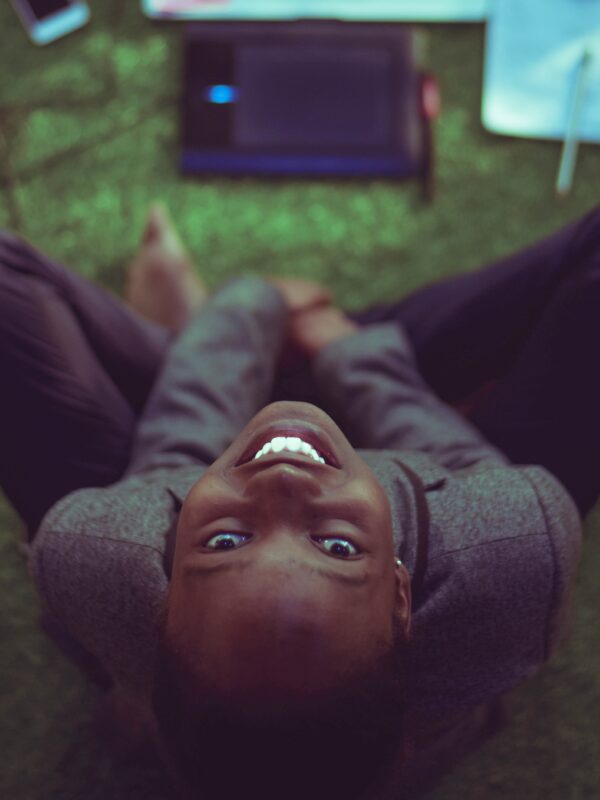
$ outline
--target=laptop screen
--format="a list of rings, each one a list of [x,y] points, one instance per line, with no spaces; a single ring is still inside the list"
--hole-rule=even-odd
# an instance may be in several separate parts
[[[267,147],[383,148],[391,145],[393,136],[393,58],[391,50],[360,45],[337,46],[328,42],[327,47],[314,43],[275,45],[244,44],[236,50],[235,67],[235,84],[238,90],[238,100],[235,106],[233,131],[236,144],[243,147]]]

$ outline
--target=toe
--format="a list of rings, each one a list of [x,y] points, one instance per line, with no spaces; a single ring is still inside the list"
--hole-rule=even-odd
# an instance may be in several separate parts
[[[165,236],[168,230],[173,228],[172,224],[170,221],[166,207],[161,203],[158,202],[151,205],[148,213],[146,225],[142,238],[142,244],[149,244],[157,241]]]

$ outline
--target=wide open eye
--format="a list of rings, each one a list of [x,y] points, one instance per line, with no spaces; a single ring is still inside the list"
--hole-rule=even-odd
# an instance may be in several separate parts
[[[333,542],[331,549],[326,545],[324,545],[327,552],[338,557],[343,556],[343,557],[348,556],[358,555],[358,550],[352,542],[344,538],[338,537],[319,537],[318,541],[325,543],[326,542]],[[351,551],[347,552],[350,547]]]
[[[232,532],[221,532],[210,537],[205,544],[208,548],[219,550],[232,549],[236,547],[236,543],[235,537],[242,537],[245,539],[249,538],[248,534],[243,534]],[[217,547],[210,547],[209,542],[213,540],[217,540]]]
[[[326,552],[336,557],[345,557],[358,555],[359,551],[351,541],[342,537],[315,537],[316,541],[324,544],[324,548]],[[239,543],[238,537],[244,541],[251,537],[249,534],[245,534],[233,532],[220,532],[212,536],[206,541],[205,546],[215,550],[235,549]],[[212,540],[216,542],[214,547],[209,544]],[[328,543],[332,543],[330,548]]]

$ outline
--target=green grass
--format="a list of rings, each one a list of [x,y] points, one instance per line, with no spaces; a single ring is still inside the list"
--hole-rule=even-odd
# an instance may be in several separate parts
[[[182,179],[177,169],[180,26],[155,24],[143,18],[136,2],[92,2],[92,23],[84,30],[43,49],[30,45],[8,3],[0,6],[0,225],[18,232],[57,259],[118,292],[122,285],[124,268],[135,249],[149,201],[165,200],[210,286],[243,271],[315,277],[333,287],[340,304],[354,308],[406,292],[437,277],[473,269],[556,230],[598,203],[600,151],[591,145],[581,147],[574,191],[559,203],[552,194],[560,144],[490,136],[479,123],[483,29],[481,25],[439,25],[422,28],[426,64],[439,76],[444,108],[437,127],[439,195],[433,207],[422,205],[417,185],[376,182],[327,182]],[[12,511],[2,503],[0,523],[0,575],[2,590],[0,681],[2,688],[0,796],[13,800],[166,798],[164,781],[151,769],[116,763],[103,750],[91,727],[95,692],[37,629],[38,602],[18,548],[20,523]],[[578,580],[572,635],[555,660],[514,696],[514,718],[510,727],[466,761],[431,794],[431,800],[513,798],[567,800],[597,797],[600,783],[600,636],[599,613],[600,519],[596,509],[587,520],[584,556]]]

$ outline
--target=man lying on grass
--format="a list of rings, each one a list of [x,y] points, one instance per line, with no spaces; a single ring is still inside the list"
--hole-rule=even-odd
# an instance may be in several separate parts
[[[7,387],[2,394],[2,486],[29,529],[32,571],[46,605],[46,626],[98,681],[137,709],[183,797],[239,797],[396,797],[419,792],[498,725],[505,693],[536,672],[553,653],[562,636],[580,544],[581,521],[599,494],[600,381],[582,360],[583,344],[598,329],[600,208],[543,241],[481,270],[426,286],[401,300],[350,314],[336,308],[327,289],[302,280],[240,276],[209,295],[162,208],[153,208],[140,252],[128,272],[127,305],[6,233],[0,240],[2,360]]]

